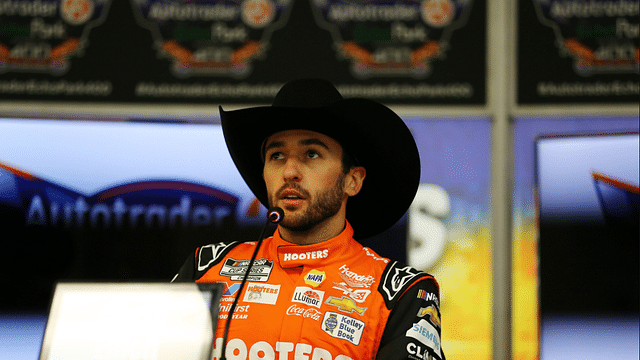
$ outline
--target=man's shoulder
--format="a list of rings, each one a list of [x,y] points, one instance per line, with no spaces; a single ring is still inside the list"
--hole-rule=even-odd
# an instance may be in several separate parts
[[[203,276],[212,268],[221,262],[235,249],[234,253],[240,251],[243,256],[245,250],[250,256],[258,242],[248,242],[236,240],[228,240],[201,246],[196,249],[187,259],[183,264],[178,273],[171,282],[185,282],[197,281]]]
[[[253,249],[254,242],[232,241],[223,241],[202,246],[197,249],[195,255],[195,263],[196,271],[203,272],[222,261],[231,251],[241,245],[247,245]]]
[[[405,292],[412,287],[417,285],[438,288],[438,284],[433,276],[423,271],[414,268],[406,264],[396,261],[389,261],[382,274],[378,288],[384,299],[387,308],[392,309]]]

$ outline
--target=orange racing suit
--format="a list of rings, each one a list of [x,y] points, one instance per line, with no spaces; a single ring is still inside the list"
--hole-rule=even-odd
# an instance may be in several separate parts
[[[348,224],[339,236],[324,242],[303,246],[290,243],[281,238],[277,229],[272,237],[263,242],[242,293],[237,293],[257,242],[223,242],[200,247],[182,266],[174,281],[221,282],[227,284],[220,307],[214,352],[219,360],[225,323],[235,296],[240,296],[231,324],[225,353],[228,360],[283,359],[327,360],[394,359],[444,360],[440,342],[441,327],[438,284],[431,275],[383,258],[354,240],[352,227]]]

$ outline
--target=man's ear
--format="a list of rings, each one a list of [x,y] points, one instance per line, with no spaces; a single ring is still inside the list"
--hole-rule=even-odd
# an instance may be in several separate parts
[[[351,197],[357,195],[361,189],[363,185],[364,180],[366,176],[366,171],[364,167],[360,166],[351,167],[350,171],[346,174],[344,191],[347,196]]]

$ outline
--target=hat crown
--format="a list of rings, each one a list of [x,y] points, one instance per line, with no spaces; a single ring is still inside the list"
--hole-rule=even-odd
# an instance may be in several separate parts
[[[329,105],[343,100],[343,98],[336,88],[328,81],[321,79],[302,79],[289,82],[283,86],[274,99],[272,107],[279,107],[317,108]]]

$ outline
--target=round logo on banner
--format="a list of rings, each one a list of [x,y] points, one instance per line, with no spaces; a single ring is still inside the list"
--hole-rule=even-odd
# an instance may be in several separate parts
[[[242,7],[242,18],[244,23],[249,26],[256,29],[265,27],[271,23],[275,16],[275,7],[271,0],[248,0],[243,2]]]
[[[421,7],[421,15],[424,22],[429,25],[435,28],[443,27],[451,23],[454,16],[454,6],[451,0],[427,0],[422,2]]]
[[[86,22],[92,17],[94,9],[94,5],[93,1],[89,0],[62,0],[61,14],[62,18],[68,23],[74,25],[78,25],[82,24]]]

